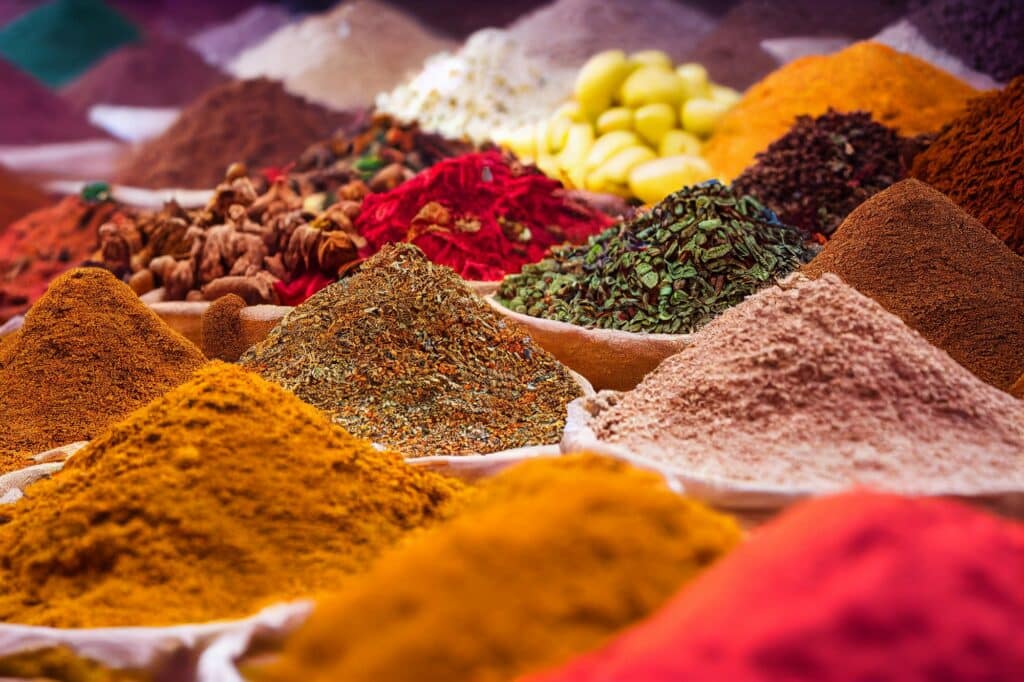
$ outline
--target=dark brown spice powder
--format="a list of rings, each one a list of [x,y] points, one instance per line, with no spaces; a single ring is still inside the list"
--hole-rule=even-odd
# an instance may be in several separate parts
[[[802,273],[815,278],[829,271],[837,274],[850,285],[878,302],[982,379],[1007,391],[1024,371],[1024,262],[982,225],[937,190],[911,178],[882,191],[851,213],[816,258],[802,268]]]

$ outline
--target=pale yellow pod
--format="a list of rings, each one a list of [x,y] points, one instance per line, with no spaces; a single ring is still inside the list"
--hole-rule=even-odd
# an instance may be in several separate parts
[[[710,165],[699,156],[685,155],[675,156],[657,159],[633,166],[629,174],[628,185],[632,194],[647,204],[654,204],[679,189],[711,179],[714,175]]]
[[[676,111],[674,107],[666,103],[659,102],[642,106],[634,111],[634,129],[648,143],[656,148],[666,133],[673,129],[676,124]]]
[[[649,148],[645,146],[632,146],[617,152],[587,177],[587,187],[596,191],[608,191],[615,186],[623,186],[627,184],[630,171],[636,166],[656,158],[655,153]]]
[[[741,94],[737,91],[729,87],[716,84],[711,84],[710,88],[709,97],[711,100],[725,105],[730,108],[736,104],[741,98]]]
[[[689,99],[695,97],[709,97],[710,82],[707,69],[698,63],[690,62],[678,66],[675,71],[685,83],[685,99]]]
[[[633,53],[628,58],[630,61],[641,66],[651,66],[660,67],[669,70],[673,69],[673,62],[670,56],[662,50],[641,50]]]
[[[549,122],[547,148],[552,153],[556,153],[560,152],[566,143],[569,130],[574,123],[567,118],[555,117]]]
[[[648,104],[661,102],[676,106],[682,102],[686,94],[686,86],[682,78],[675,72],[658,67],[642,66],[631,74],[622,84],[619,93],[619,98],[624,106],[635,108]]]
[[[682,107],[681,118],[684,129],[700,137],[707,137],[712,133],[717,122],[730,109],[728,105],[703,98],[696,98],[687,101]]]
[[[573,122],[586,122],[587,116],[579,102],[573,100],[561,104],[554,112],[553,117],[559,117],[568,119]]]
[[[700,139],[691,133],[678,129],[674,129],[667,132],[662,138],[658,147],[658,152],[659,156],[664,157],[674,156],[684,154],[699,155],[701,151],[702,145]]]
[[[558,163],[563,175],[566,179],[569,186],[576,188],[583,188],[585,181],[585,163],[586,157],[594,142],[594,132],[592,126],[587,123],[577,123],[570,127],[565,145],[558,157]]]
[[[595,117],[611,106],[612,99],[618,91],[622,83],[630,73],[633,67],[622,50],[609,50],[595,55],[586,62],[577,75],[574,90],[575,99],[588,116]]]
[[[601,134],[617,130],[629,130],[633,128],[634,118],[633,110],[623,107],[615,107],[605,111],[597,118],[596,125],[597,132]]]
[[[625,148],[642,144],[640,139],[633,131],[620,131],[607,132],[596,139],[585,160],[585,167],[588,173],[604,163],[616,153]]]
[[[532,161],[536,155],[536,136],[534,124],[526,124],[514,130],[497,133],[495,140],[496,144],[511,151],[520,159],[527,162]]]

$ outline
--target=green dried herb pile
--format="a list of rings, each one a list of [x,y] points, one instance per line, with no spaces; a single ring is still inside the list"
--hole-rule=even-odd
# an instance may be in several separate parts
[[[505,278],[498,291],[497,300],[513,311],[589,327],[653,333],[690,333],[752,293],[780,279],[814,255],[795,228],[781,224],[776,215],[752,197],[741,195],[715,181],[682,189],[663,200],[649,212],[595,235],[586,245],[555,247],[545,259]]]
[[[414,456],[486,453],[523,446],[558,442],[564,425],[567,403],[583,393],[566,368],[533,342],[522,328],[501,316],[471,291],[451,269],[430,263],[417,247],[405,243],[388,246],[364,263],[358,273],[319,292],[288,315],[266,338],[240,358],[242,363],[283,386],[326,413],[352,433]]]

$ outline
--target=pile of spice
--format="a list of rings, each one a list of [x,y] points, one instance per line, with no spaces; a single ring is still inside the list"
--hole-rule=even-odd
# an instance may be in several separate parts
[[[144,44],[124,47],[106,57],[62,90],[61,95],[79,111],[86,111],[94,105],[101,104],[140,107],[177,107],[185,105],[209,90],[226,82],[226,76],[189,48],[177,42],[157,39]]]
[[[0,675],[6,678],[24,680],[61,680],[61,682],[150,682],[152,676],[144,672],[109,668],[97,662],[82,656],[66,646],[55,646],[28,650],[18,653],[0,654]]]
[[[637,332],[690,333],[757,290],[788,274],[812,256],[796,229],[780,223],[775,215],[750,196],[743,196],[713,181],[675,192],[646,213],[610,228],[583,245],[553,248],[541,262],[524,267],[521,273],[504,278],[497,294],[498,301],[513,311],[583,326]]]
[[[1024,484],[1024,403],[981,381],[881,306],[831,274],[761,291],[701,329],[687,348],[663,362],[633,390],[620,395],[591,420],[596,437],[681,471],[723,483],[745,483],[776,489],[825,492],[860,484],[888,490],[926,494],[1020,489]]]
[[[1000,85],[989,75],[973,69],[965,64],[962,60],[930,42],[909,19],[903,18],[888,26],[870,40],[887,45],[898,51],[911,54],[953,75],[980,90],[993,89]]]
[[[704,156],[722,177],[733,178],[754,161],[755,155],[789,130],[798,115],[818,116],[831,108],[841,112],[866,111],[878,122],[908,136],[936,131],[964,110],[967,99],[977,93],[969,85],[919,59],[874,42],[859,42],[833,55],[803,57],[777,70],[751,88],[734,108],[722,117],[703,151]]]
[[[821,253],[801,270],[812,278],[827,272],[836,273],[846,283],[875,300],[984,381],[1007,391],[1024,369],[1024,263],[982,225],[939,192],[917,180],[906,180],[873,197],[850,214]]]
[[[622,463],[587,454],[525,462],[484,481],[459,515],[381,558],[370,572],[355,579],[346,589],[318,604],[307,623],[289,639],[279,660],[265,668],[252,671],[251,679],[265,682],[293,680],[507,680],[560,662],[600,644],[616,631],[647,616],[683,584],[738,544],[741,532],[734,521],[669,491],[660,478]]]
[[[675,61],[682,61],[689,45],[705,36],[714,27],[715,19],[698,7],[669,0],[635,0],[631,2],[608,2],[604,0],[557,0],[523,16],[509,26],[508,33],[530,54],[559,66],[578,68],[591,56],[604,50],[617,49],[632,52],[652,49],[663,50]]]
[[[846,216],[866,199],[907,176],[913,156],[925,143],[904,138],[894,130],[875,122],[868,112],[841,113],[831,109],[819,117],[799,116],[789,131],[756,156],[756,161],[732,182],[737,193],[753,195],[775,212],[783,222],[793,225],[823,241],[832,234]]]
[[[326,137],[350,121],[351,115],[333,112],[286,92],[279,83],[264,78],[225,84],[210,91],[184,110],[176,122],[160,136],[148,141],[132,153],[119,172],[118,182],[126,185],[159,188],[194,188],[207,189],[217,184],[230,164],[240,161],[253,169],[282,166],[297,157],[311,141]]]
[[[980,96],[969,103],[967,112],[956,119],[939,134],[929,149],[915,160],[911,174],[945,193],[1019,254],[1024,255],[1024,172],[1024,126],[1020,123],[1024,115],[1024,75],[1015,79],[1002,90]]]
[[[25,490],[26,497],[4,510],[7,521],[0,529],[0,621],[63,627],[166,625],[247,616],[264,606],[335,588],[346,576],[366,568],[377,555],[409,531],[430,523],[461,485],[436,473],[407,466],[396,452],[380,451],[329,423],[322,414],[279,387],[233,365],[213,361],[188,381],[117,423],[68,461],[58,474]]]
[[[100,227],[105,224],[121,225],[130,221],[130,212],[110,201],[89,201],[76,196],[69,196],[54,205],[39,209],[0,230],[0,323],[23,312],[45,292],[50,282],[58,275],[89,260],[97,251],[100,241]]]
[[[241,167],[235,165],[204,208],[187,212],[172,201],[158,212],[141,213],[136,219],[107,224],[100,230],[100,250],[97,260],[104,266],[127,280],[139,295],[162,286],[164,300],[214,300],[228,294],[236,294],[251,305],[265,303],[298,304],[357,264],[358,249],[366,243],[355,231],[352,223],[358,211],[362,191],[358,187],[324,212],[306,211],[303,200],[283,178],[273,183],[267,191],[259,195]]]
[[[365,196],[355,226],[368,245],[361,251],[368,256],[388,243],[405,242],[416,244],[433,262],[450,267],[467,280],[495,281],[540,259],[549,248],[566,242],[579,243],[607,227],[612,221],[608,216],[567,196],[561,184],[499,152],[491,151],[468,154],[445,160],[388,192]]]
[[[230,71],[240,78],[268,77],[283,81],[288,90],[316,102],[339,110],[370,105],[375,94],[395,87],[407,73],[416,69],[428,56],[452,47],[452,42],[432,33],[414,19],[387,4],[366,0],[338,3],[336,8],[281,28],[262,42],[239,55],[230,65]]]
[[[35,184],[0,165],[0,244],[7,242],[6,227],[31,212],[42,208],[49,204],[50,200],[46,193]],[[4,319],[0,315],[0,323]],[[0,249],[6,253],[6,249]]]
[[[401,244],[386,247],[362,265],[358,273],[321,291],[289,314],[264,340],[242,356],[242,363],[289,389],[353,433],[415,456],[487,453],[524,446],[558,442],[564,425],[566,404],[583,392],[566,368],[533,342],[523,329],[505,319],[471,291],[452,270],[430,263],[416,246]]]
[[[506,32],[495,29],[486,29],[473,34],[461,49],[454,53],[440,53],[429,58],[419,73],[390,92],[381,93],[376,100],[377,108],[405,121],[418,121],[422,128],[452,138],[466,137],[478,144],[494,138],[498,130],[514,130],[546,118],[571,95],[575,74],[572,69],[554,67],[539,59],[528,55],[521,45]]]
[[[969,66],[1004,82],[1024,73],[1024,52],[1021,48],[1021,37],[1024,33],[1024,6],[1016,0],[916,0],[919,7],[908,16],[909,21],[914,24],[929,41],[959,57]]]
[[[1024,585],[1019,577],[1024,546],[1024,525],[945,500],[904,498],[863,492],[804,502],[764,527],[747,542],[688,585],[655,616],[622,634],[602,649],[581,658],[558,671],[529,678],[533,682],[593,682],[615,680],[674,682],[681,680],[750,680],[780,682],[802,679],[827,679],[833,682],[859,682],[867,679],[924,680],[938,670],[948,680],[1011,680],[1024,665],[1020,615],[1024,609]]]
[[[779,66],[777,59],[761,46],[766,39],[794,37],[834,39],[843,37],[855,40],[868,38],[905,13],[905,0],[862,0],[856,4],[840,0],[741,0],[726,12],[712,32],[693,45],[692,49],[682,55],[683,59],[704,64],[720,82],[741,90],[746,89]]]
[[[139,31],[129,20],[102,0],[51,0],[18,17],[0,29],[0,55],[48,86],[59,87],[71,81],[101,57],[121,46],[139,39]]]
[[[472,145],[463,141],[448,139],[436,134],[423,131],[416,122],[404,124],[385,114],[376,114],[364,125],[355,125],[348,131],[339,131],[331,137],[310,146],[288,169],[288,179],[302,196],[323,192],[328,194],[327,203],[333,203],[331,195],[336,196],[340,188],[354,181],[365,182],[370,191],[379,192],[388,191],[425,169],[445,159],[474,151]]]
[[[205,359],[196,347],[169,327],[139,301],[131,289],[100,268],[76,269],[58,278],[29,312],[15,340],[5,346],[0,359],[0,474],[27,465],[25,457],[57,446],[94,437],[112,423],[185,380]]]
[[[237,56],[246,49],[262,42],[279,29],[292,21],[292,16],[286,9],[274,4],[263,3],[254,5],[227,21],[209,27],[190,37],[188,42],[191,47],[200,53],[208,63],[226,67]]]
[[[74,111],[68,103],[7,62],[0,59],[0,88],[3,92],[4,101],[0,111],[0,145],[28,145],[69,142],[91,139],[110,139],[108,134],[90,124],[84,116]]]

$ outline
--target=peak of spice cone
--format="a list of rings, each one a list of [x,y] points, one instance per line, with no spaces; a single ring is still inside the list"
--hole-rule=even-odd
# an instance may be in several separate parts
[[[90,439],[114,422],[185,380],[205,359],[197,347],[169,327],[140,301],[133,291],[107,271],[96,268],[76,269],[57,278],[28,314],[16,339],[0,353],[0,473],[29,465],[24,456],[72,442]]]
[[[832,272],[900,318],[980,378],[1006,391],[1024,370],[1024,262],[987,229],[940,192],[913,178],[899,183],[874,196],[851,213],[816,258],[801,269],[804,274],[813,277]]]
[[[531,340],[524,330],[492,309],[449,268],[431,264],[417,247],[405,243],[387,246],[363,264],[357,275],[327,287],[290,313],[264,340],[245,353],[240,362],[282,385],[325,412],[351,432],[415,456],[487,453],[524,446],[559,442],[565,419],[565,405],[583,392],[566,368]]]
[[[1024,489],[1024,404],[980,380],[889,312],[830,273],[817,279],[773,287],[755,294],[699,331],[687,348],[663,362],[637,386],[595,417],[593,427],[597,437],[685,472],[718,481],[822,493],[860,484],[905,493],[929,494]]]
[[[394,543],[406,532],[434,520],[440,507],[462,486],[448,478],[406,465],[398,454],[378,450],[329,423],[323,415],[284,390],[239,367],[213,361],[187,381],[116,424],[72,458],[54,478],[35,484],[5,515],[9,520],[0,527],[0,621],[67,627],[176,624],[246,616],[271,603],[293,599],[338,586],[346,575],[365,568],[383,548]]]

